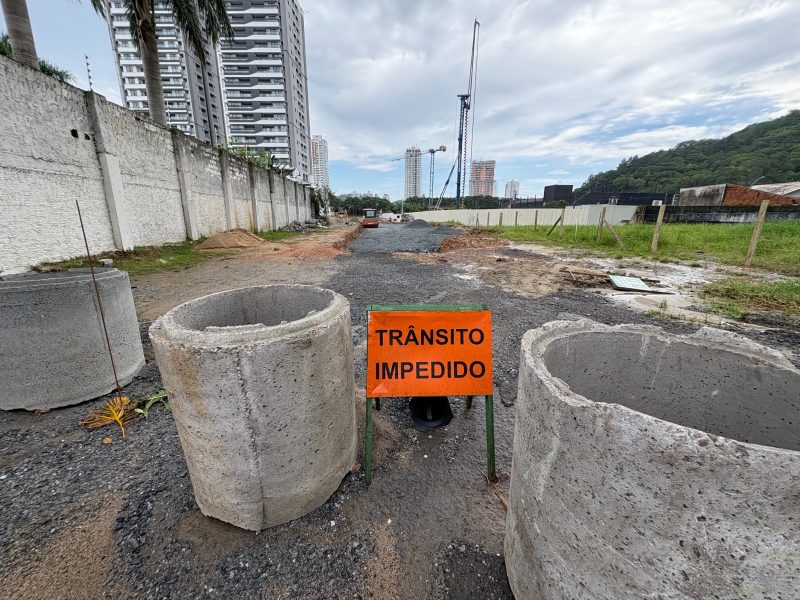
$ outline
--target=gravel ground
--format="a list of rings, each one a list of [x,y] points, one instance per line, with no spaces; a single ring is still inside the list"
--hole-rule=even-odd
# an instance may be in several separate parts
[[[375,415],[375,469],[373,483],[367,488],[360,473],[348,475],[332,498],[318,510],[291,523],[254,534],[202,516],[197,509],[171,415],[157,406],[148,419],[132,424],[124,441],[112,430],[78,430],[77,423],[98,401],[39,415],[15,411],[0,414],[0,598],[183,598],[290,599],[356,598],[511,599],[502,556],[504,509],[482,477],[485,460],[482,402],[467,411],[460,399],[453,399],[454,419],[448,427],[426,434],[413,429],[405,399],[389,399]],[[401,246],[423,252],[431,248],[430,227],[389,226],[363,232],[350,254],[332,259],[324,277],[315,271],[314,279],[348,297],[351,301],[359,407],[363,407],[366,305],[399,303],[486,304],[493,310],[496,396],[497,465],[501,475],[510,471],[520,338],[526,330],[559,317],[585,316],[606,323],[650,322],[674,331],[690,331],[689,325],[659,321],[608,302],[594,294],[574,291],[532,298],[461,277],[451,265],[403,260],[386,253]],[[148,307],[160,293],[168,296],[191,280],[193,268],[169,277],[142,278],[134,294],[146,294]],[[142,322],[147,366],[124,392],[142,398],[162,387]],[[250,259],[213,262],[232,280],[254,273]],[[797,334],[763,334],[761,343],[797,344]],[[251,284],[271,282],[269,269],[260,269]],[[115,437],[111,446],[100,443],[106,433]],[[500,490],[507,494],[508,481],[501,481]]]
[[[438,250],[445,236],[462,235],[462,233],[446,226],[433,226],[421,219],[416,219],[410,224],[397,224],[380,226],[376,228],[364,229],[359,238],[350,245],[351,252],[357,253],[427,252],[434,252]]]

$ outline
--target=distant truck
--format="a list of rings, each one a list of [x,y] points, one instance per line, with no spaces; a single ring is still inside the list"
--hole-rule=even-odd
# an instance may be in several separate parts
[[[362,225],[364,228],[371,227],[377,228],[379,225],[378,210],[374,208],[363,208]]]

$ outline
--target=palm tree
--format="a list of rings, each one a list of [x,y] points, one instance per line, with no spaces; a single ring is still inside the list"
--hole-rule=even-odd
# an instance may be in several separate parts
[[[67,69],[61,68],[45,59],[39,59],[39,67],[41,72],[54,78],[63,83],[69,83],[75,80],[72,72]]]
[[[124,0],[131,33],[142,58],[144,74],[150,117],[158,123],[167,125],[158,52],[154,13],[154,4],[156,0]],[[171,10],[176,26],[183,31],[186,41],[192,46],[205,67],[206,57],[206,43],[216,44],[222,37],[231,38],[233,34],[225,7],[225,0],[162,0]],[[105,17],[106,0],[91,0],[92,6],[98,14]],[[5,3],[16,0],[1,0]]]
[[[38,67],[41,72],[54,78],[64,83],[68,83],[74,80],[73,74],[68,70],[60,67],[44,59],[38,59]],[[5,56],[9,58],[13,58],[13,52],[8,34],[4,33],[0,35],[0,55]]]
[[[26,0],[1,0],[3,11],[10,41],[10,45],[15,60],[33,69],[40,69],[27,8]]]

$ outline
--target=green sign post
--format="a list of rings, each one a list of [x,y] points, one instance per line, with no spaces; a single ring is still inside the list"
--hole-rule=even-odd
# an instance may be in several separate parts
[[[491,315],[486,306],[386,305],[370,305],[368,309],[367,378],[364,468],[366,482],[370,482],[372,477],[373,435],[373,399],[376,411],[380,409],[380,397],[407,397],[461,395],[466,396],[466,408],[470,410],[474,395],[485,396],[486,414],[487,477],[493,482],[497,481],[495,459],[491,325]]]

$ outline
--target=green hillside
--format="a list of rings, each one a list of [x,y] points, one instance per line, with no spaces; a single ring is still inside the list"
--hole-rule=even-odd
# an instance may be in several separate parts
[[[617,168],[590,176],[581,187],[581,191],[645,191],[674,193],[685,187],[723,183],[748,185],[759,179],[760,184],[794,181],[800,180],[800,110],[795,110],[775,120],[754,124],[724,138],[682,142],[673,148],[623,160]]]

